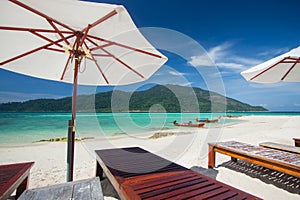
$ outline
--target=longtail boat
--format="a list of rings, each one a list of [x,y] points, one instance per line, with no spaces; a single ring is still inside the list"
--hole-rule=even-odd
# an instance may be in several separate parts
[[[215,119],[211,119],[211,120],[207,118],[203,119],[200,119],[196,118],[196,122],[212,123],[215,123],[220,121],[220,118]]]
[[[176,120],[172,123],[176,126],[185,127],[198,127],[199,128],[204,126],[206,124],[202,123],[198,124],[189,123],[191,122],[185,123],[177,123]]]

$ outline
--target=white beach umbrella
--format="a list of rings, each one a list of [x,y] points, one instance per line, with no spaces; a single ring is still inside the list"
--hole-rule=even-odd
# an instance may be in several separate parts
[[[74,84],[73,89],[71,130],[72,134],[68,146],[68,181],[72,180],[73,174],[74,141],[76,112],[76,102],[77,84],[84,85],[121,85],[139,82],[147,79],[161,66],[166,62],[167,58],[155,49],[143,36],[136,27],[124,6],[68,0],[14,0],[4,1],[0,0],[0,68],[30,76],[46,79],[65,82]]]
[[[269,60],[242,72],[241,73],[242,76],[248,81],[256,82],[261,83],[273,83],[281,81],[290,82],[300,82],[300,46],[286,53]]]

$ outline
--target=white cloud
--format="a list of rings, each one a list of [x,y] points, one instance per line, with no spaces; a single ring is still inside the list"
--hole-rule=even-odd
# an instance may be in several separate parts
[[[181,73],[177,71],[168,71],[169,74],[175,76],[183,76],[186,74],[182,73]],[[163,75],[164,75],[164,74],[163,73]]]
[[[207,51],[207,54],[203,55],[192,56],[190,59],[189,64],[195,67],[206,66],[215,66],[238,73],[248,68],[258,64],[262,62],[262,60],[251,58],[247,58],[236,55],[232,49],[235,43],[231,42],[226,42],[224,43],[211,48]]]
[[[247,66],[253,66],[258,64],[262,62],[262,60],[258,59],[251,58],[247,58],[236,56],[232,56],[231,59],[237,61],[235,62],[241,63]]]
[[[261,56],[274,56],[285,53],[285,52],[289,51],[289,48],[281,48],[277,49],[272,49],[262,52],[257,55]]]
[[[226,42],[222,44],[214,47],[212,48],[208,51],[208,55],[214,60],[219,60],[219,58],[223,58],[229,54],[230,52],[227,50],[234,45],[233,44],[232,42]]]
[[[233,44],[229,42],[226,42],[222,44],[211,48],[209,51],[204,53],[200,55],[192,56],[188,62],[191,65],[195,67],[208,66],[215,66],[215,62],[221,58],[226,57],[227,53],[228,55],[227,49],[229,49]]]
[[[191,65],[195,67],[208,66],[214,66],[214,63],[212,59],[206,54],[204,55],[192,56],[188,62]]]
[[[153,84],[158,84],[162,85],[169,84],[174,84],[184,86],[188,86],[191,84],[189,80],[187,80],[188,74],[189,73],[182,73],[166,65],[165,65],[159,69],[156,73],[147,80],[136,84],[136,85]]]
[[[216,64],[216,65],[220,67],[234,69],[243,69],[245,68],[244,65],[236,63],[231,63],[227,62],[229,63],[221,62]]]

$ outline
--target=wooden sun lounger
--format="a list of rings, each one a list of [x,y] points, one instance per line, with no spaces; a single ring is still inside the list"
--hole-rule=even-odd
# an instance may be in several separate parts
[[[265,143],[260,143],[259,146],[267,148],[275,149],[288,152],[293,153],[295,153],[300,154],[300,148],[298,147],[287,145],[277,143],[269,142],[263,142]]]
[[[259,198],[215,180],[211,178],[181,166],[158,156],[138,147],[132,147],[132,148],[97,150],[96,149],[97,169],[96,175],[102,177],[103,173],[104,172],[121,198],[130,200],[141,199],[185,199],[189,198],[194,199],[215,199],[219,200],[224,199],[259,199]]]
[[[18,163],[14,164],[0,165],[0,200],[2,200],[7,199],[16,189],[16,198],[17,198],[27,189],[28,181],[30,170],[34,163],[35,162],[28,162],[26,163]]]
[[[208,167],[211,168],[215,167],[215,154],[216,152],[231,156],[232,160],[240,159],[245,161],[265,167],[271,169],[283,172],[284,173],[298,177],[300,177],[300,155],[298,154],[269,148],[261,147],[233,141],[227,142],[209,143],[209,154]]]

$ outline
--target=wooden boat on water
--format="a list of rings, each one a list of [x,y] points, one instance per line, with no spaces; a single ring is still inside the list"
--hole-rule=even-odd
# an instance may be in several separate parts
[[[198,127],[199,128],[204,126],[206,124],[202,123],[198,124],[194,124],[190,122],[186,123],[177,123],[176,120],[172,123],[176,126],[185,127]]]
[[[197,117],[196,121],[198,122],[211,123],[215,123],[220,121],[220,118],[215,119],[211,119],[211,120],[207,118],[203,119],[198,119]]]

